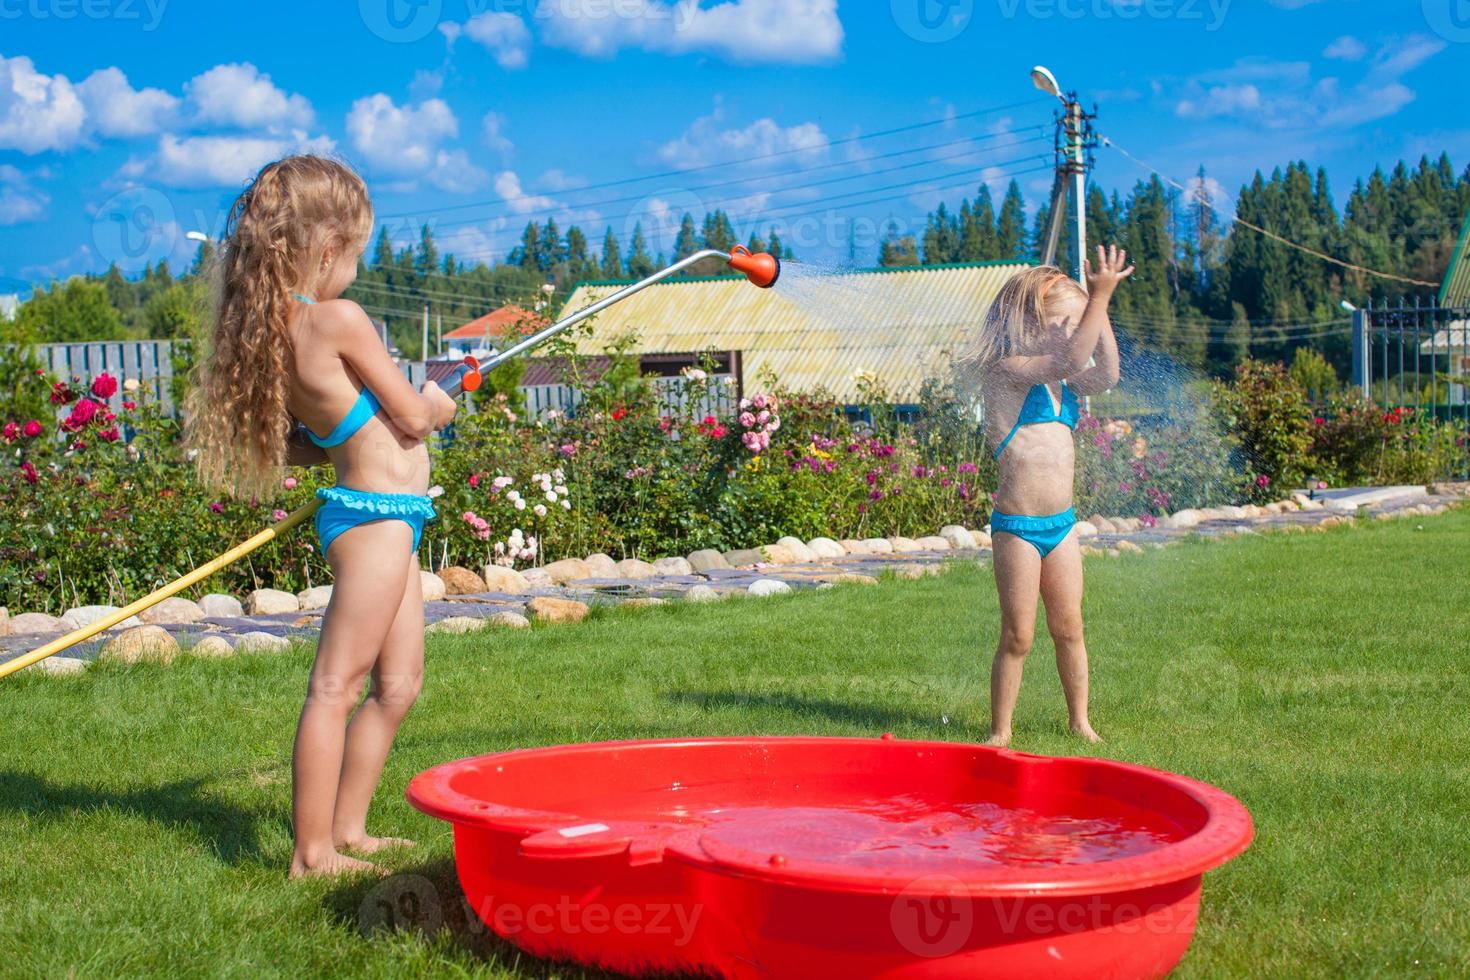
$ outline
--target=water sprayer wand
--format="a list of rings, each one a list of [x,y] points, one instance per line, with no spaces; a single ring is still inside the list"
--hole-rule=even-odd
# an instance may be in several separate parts
[[[780,259],[766,253],[752,253],[742,245],[728,253],[715,249],[701,251],[622,289],[503,350],[482,363],[469,355],[439,384],[452,397],[479,389],[485,374],[500,365],[531,350],[570,327],[706,258],[721,257],[759,288],[771,288],[780,276]],[[311,518],[323,501],[315,498],[280,521],[169,584],[100,619],[0,665],[0,679],[65,650],[137,614],[203,580]]]

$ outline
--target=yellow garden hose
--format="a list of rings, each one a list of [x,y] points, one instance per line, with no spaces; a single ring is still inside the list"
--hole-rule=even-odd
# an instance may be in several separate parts
[[[0,679],[69,648],[105,630],[201,581],[267,543],[283,535],[314,515],[322,503],[322,499],[314,499],[275,524],[171,583],[88,625],[73,631],[13,660],[0,664]]]

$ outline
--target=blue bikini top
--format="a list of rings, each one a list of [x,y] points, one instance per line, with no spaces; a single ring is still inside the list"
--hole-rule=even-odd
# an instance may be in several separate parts
[[[1055,422],[1059,422],[1075,430],[1079,420],[1079,401],[1072,391],[1062,379],[1061,409],[1059,413],[1055,408],[1049,389],[1045,384],[1036,384],[1031,387],[1023,403],[1016,422],[993,454],[997,459],[1021,426]]]
[[[309,439],[321,448],[330,448],[343,444],[359,431],[376,413],[381,406],[371,391],[364,387],[360,391],[357,399],[347,414],[326,437],[317,437],[309,428],[305,430]],[[292,293],[293,298],[307,305],[314,305],[316,301],[303,295]]]

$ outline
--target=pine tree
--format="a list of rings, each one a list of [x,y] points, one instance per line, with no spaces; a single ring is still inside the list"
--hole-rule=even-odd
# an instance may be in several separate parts
[[[393,265],[393,250],[388,230],[385,225],[380,232],[375,249],[372,266],[376,270],[385,271]]]
[[[960,233],[957,222],[950,215],[945,204],[941,201],[936,212],[930,213],[923,239],[923,265],[939,265],[953,263],[958,258]]]
[[[635,226],[631,243],[631,253],[628,260],[627,269],[629,277],[640,280],[649,276],[657,269],[649,255],[641,223],[637,222]]]
[[[683,216],[678,234],[674,244],[673,261],[678,262],[694,254],[701,249],[692,215],[686,212]]]
[[[577,282],[589,278],[588,272],[591,261],[589,257],[586,236],[578,226],[574,225],[568,228],[566,240],[567,244],[567,275],[572,282]]]
[[[975,204],[972,210],[974,233],[978,240],[978,261],[992,261],[1002,258],[996,226],[996,216],[989,186],[982,184],[978,191]]]
[[[605,234],[601,266],[602,277],[609,279],[622,279],[625,275],[620,246],[611,226],[608,226]]]
[[[997,227],[997,244],[998,258],[1022,260],[1027,259],[1029,251],[1024,202],[1018,183],[1013,179],[1010,183],[1000,211]]]
[[[520,245],[517,251],[519,259],[518,263],[521,269],[527,272],[533,272],[540,273],[546,271],[546,267],[542,263],[544,255],[544,250],[541,239],[541,228],[532,220],[524,229]]]
[[[439,255],[432,231],[428,224],[424,224],[421,228],[420,242],[415,253],[414,267],[419,276],[423,277],[435,271],[439,263]]]
[[[886,234],[880,246],[879,265],[884,268],[907,267],[920,265],[916,243],[913,236],[900,236],[896,221],[891,220]]]

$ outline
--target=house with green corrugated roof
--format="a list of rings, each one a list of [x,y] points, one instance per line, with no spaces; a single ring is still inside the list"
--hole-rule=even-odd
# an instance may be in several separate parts
[[[1457,245],[1444,279],[1437,304],[1442,308],[1470,308],[1470,212],[1467,213]]]
[[[1451,311],[1444,326],[1436,329],[1432,337],[1419,344],[1421,355],[1444,356],[1450,405],[1465,405],[1469,400],[1464,379],[1470,376],[1470,213],[1468,213],[1437,299],[1440,311]]]

